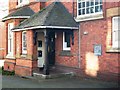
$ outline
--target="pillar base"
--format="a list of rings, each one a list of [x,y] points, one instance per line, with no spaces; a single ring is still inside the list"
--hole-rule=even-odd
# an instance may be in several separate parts
[[[44,69],[43,71],[44,75],[49,75],[49,70],[45,68]]]

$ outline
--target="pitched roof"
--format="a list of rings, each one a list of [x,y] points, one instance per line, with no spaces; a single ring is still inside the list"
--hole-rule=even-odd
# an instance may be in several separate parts
[[[37,13],[32,16],[30,17],[32,18],[27,19],[14,28],[13,31],[16,30],[22,30],[30,28],[35,28],[39,26],[41,26],[41,28],[46,28],[43,26],[49,27],[49,28],[53,26],[60,27],[78,27],[77,24],[72,16],[64,6],[62,3],[58,2],[54,2],[45,8],[41,10]]]
[[[2,21],[3,21],[13,18],[28,18],[32,15],[36,13],[29,7],[27,6],[23,7],[22,7],[18,9],[14,12],[3,18]]]

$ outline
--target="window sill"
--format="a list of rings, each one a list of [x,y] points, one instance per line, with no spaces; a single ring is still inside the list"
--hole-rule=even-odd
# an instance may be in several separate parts
[[[60,52],[60,56],[73,56],[71,52],[68,50],[64,50]]]
[[[27,54],[23,54],[22,53],[21,58],[27,58]]]
[[[30,3],[23,3],[25,4],[20,4],[15,7],[18,8],[19,8],[29,4]]]
[[[10,59],[17,59],[12,55],[8,54],[5,58]]]
[[[108,50],[105,52],[112,53],[120,53],[120,49],[114,48],[112,48]]]
[[[84,15],[75,17],[76,22],[86,21],[99,19],[105,18],[103,16],[103,12],[100,13],[88,15]]]

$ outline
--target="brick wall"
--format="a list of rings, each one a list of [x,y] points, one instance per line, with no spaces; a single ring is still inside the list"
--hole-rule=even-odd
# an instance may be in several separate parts
[[[70,67],[74,67],[78,68],[79,67],[78,58],[78,30],[75,30],[74,33],[74,45],[71,44],[71,51],[67,53],[71,53],[69,55],[61,54],[66,52],[67,51],[63,51],[63,32],[61,32],[57,33],[57,38],[55,40],[55,44],[56,44],[55,48],[56,56],[55,61],[56,59],[55,63],[61,65],[62,65]]]
[[[29,0],[29,4],[24,5],[27,6],[28,6],[35,12],[41,11],[39,10],[42,9],[44,6],[44,2],[36,2],[36,0],[35,1],[33,0]],[[11,13],[18,9],[19,8],[21,7],[18,7],[18,3],[17,0],[12,1],[14,0],[10,0],[9,3],[9,13]]]
[[[73,14],[73,9],[75,14],[76,13],[76,11],[75,12],[76,8],[75,7],[76,6],[76,3],[73,3],[73,0],[69,0],[69,2],[68,1],[63,1],[63,0],[61,0],[63,5],[66,7],[66,8],[70,13]],[[54,2],[55,0],[50,0],[45,3],[45,6],[47,6]],[[74,8],[73,7],[74,6]],[[60,1],[60,0],[59,1]],[[74,1],[75,2],[75,1]],[[73,5],[74,4],[74,5]],[[75,10],[74,9],[75,9]]]
[[[21,32],[16,32],[17,37],[16,42],[16,51],[17,49],[16,53],[17,51],[16,58],[15,72],[17,75],[24,76],[31,76],[34,69],[36,69],[37,65],[37,59],[35,57],[34,52],[36,52],[36,50],[34,50],[35,46],[34,48],[33,39],[33,31],[32,30],[28,30],[27,33],[27,54],[24,56],[22,56],[22,52],[21,49],[22,51],[22,46],[21,41],[22,43],[22,36],[21,38],[22,34]]]
[[[68,53],[71,55],[62,55],[63,52],[62,47],[63,40],[62,37],[62,32],[58,32],[57,34],[57,38],[55,39],[56,43],[55,50],[56,50],[56,54],[55,59],[56,59],[55,63],[61,65],[67,66],[70,67],[74,67],[78,68],[79,67],[84,70],[86,74],[95,76],[99,73],[108,73],[106,72],[115,73],[119,73],[118,71],[119,67],[118,62],[119,62],[118,57],[118,53],[108,53],[107,50],[108,47],[111,47],[112,44],[111,39],[112,39],[111,32],[111,22],[112,24],[111,20],[112,16],[110,14],[108,18],[107,16],[108,12],[107,14],[106,10],[115,7],[120,6],[120,4],[116,3],[104,3],[104,7],[103,5],[104,11],[104,18],[99,20],[95,20],[89,21],[80,22],[80,36],[79,36],[79,31],[77,30],[74,31],[74,45],[71,45],[71,51]],[[32,71],[37,65],[37,61],[31,61],[36,58],[35,52],[36,53],[38,52],[35,50],[37,47],[33,45],[33,34],[32,30],[27,31],[27,33],[28,37],[27,38],[27,47],[27,58],[25,59],[21,58],[21,56],[20,56],[22,52],[21,49],[21,32],[17,32],[13,35],[16,37],[14,41],[15,48],[14,49],[14,55],[17,56],[16,63],[13,63],[16,60],[10,60],[12,59],[7,60],[6,58],[5,66],[5,70],[11,70],[11,71],[15,69],[16,74],[21,75],[32,75]],[[94,47],[94,44],[101,44],[102,46],[102,55],[100,56],[95,56],[93,51]],[[19,20],[15,19],[17,20],[8,20],[6,23],[6,28],[5,33],[6,38],[5,38],[4,42],[6,42],[5,47],[5,57],[7,54],[7,24],[10,22],[14,22],[16,26],[19,22]],[[68,3],[63,2],[63,3],[70,13],[73,13],[73,8],[72,8],[73,4],[72,2],[66,2]],[[38,12],[40,9],[40,3],[35,3],[37,4],[31,4],[30,8],[31,7],[35,12]],[[80,58],[80,60],[78,55],[79,53],[79,38],[77,37],[80,37]],[[10,5],[10,9],[14,9],[12,8],[15,7],[16,3],[12,4],[14,5]],[[84,36],[84,32],[88,32],[88,34]],[[47,2],[46,5],[48,5],[52,2]],[[76,15],[76,8],[74,8],[75,9],[74,12]],[[76,3],[74,3],[75,5],[76,7]]]
[[[2,22],[0,22],[0,50],[1,48],[0,53],[0,59],[3,59],[4,57],[4,49],[5,51],[4,47],[5,41],[4,42],[5,34],[5,24]]]
[[[88,74],[93,73],[91,72],[101,73],[99,74],[108,73],[117,73],[115,74],[119,73],[119,63],[120,59],[118,58],[120,54],[118,53],[113,52],[109,53],[107,52],[107,48],[110,48],[112,45],[112,17],[114,16],[111,16],[107,17],[106,12],[104,12],[105,15],[103,19],[97,20],[88,21],[80,22],[81,41],[81,46],[80,50],[81,54],[80,57],[81,55],[81,60],[80,64],[81,68],[82,69]],[[94,48],[94,44],[101,44],[102,46],[102,55],[100,56],[96,56],[92,53],[95,53],[93,52]],[[105,3],[103,7],[104,7],[104,11],[106,11],[106,10],[112,8],[110,7],[114,7],[118,6],[118,3]],[[84,35],[84,32],[88,32],[88,34],[86,35]],[[96,69],[97,67],[97,71]],[[88,68],[88,72],[87,70]]]

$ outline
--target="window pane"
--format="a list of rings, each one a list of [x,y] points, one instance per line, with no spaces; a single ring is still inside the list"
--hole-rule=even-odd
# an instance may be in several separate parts
[[[86,10],[86,14],[89,14],[90,13],[90,9],[88,7]]]
[[[99,11],[99,6],[96,6],[95,8],[95,12],[99,12],[100,10]]]
[[[113,29],[113,34],[112,39],[113,37],[112,41],[113,39],[113,48],[120,48],[120,35],[119,37],[120,33],[120,27],[119,23],[120,21],[120,17],[115,17],[111,18],[113,19],[112,25]]]
[[[91,2],[91,6],[94,6],[94,2],[92,0]]]
[[[99,4],[99,0],[95,0],[95,5],[98,5]]]
[[[91,13],[94,13],[94,7],[91,7],[90,10]]]
[[[89,1],[86,2],[86,7],[89,7],[90,5]]]
[[[102,5],[100,5],[100,10],[98,11],[102,12]]]
[[[114,27],[114,31],[116,31],[120,30],[120,18],[114,18],[113,27]]]
[[[118,31],[113,32],[115,33],[115,41],[118,41]]]
[[[78,14],[81,15],[81,10],[79,10]]]
[[[86,7],[85,6],[85,2],[82,2],[82,8]]]
[[[42,51],[40,51],[42,50],[38,51],[38,57],[42,57]]]
[[[11,40],[10,38],[10,44],[9,42],[10,46],[9,44],[10,48],[10,53],[12,50],[11,51],[12,46],[11,48],[12,45]]]
[[[78,9],[78,15],[90,14],[100,12],[102,12],[102,8],[103,10],[102,5],[102,0],[79,0],[79,4]],[[80,10],[81,8],[81,11],[79,11]]]
[[[27,50],[27,44],[26,39],[27,41],[26,36],[26,32],[23,32],[22,35],[22,43],[23,45],[22,46],[23,50]]]
[[[42,41],[38,41],[38,47],[42,47]]]
[[[78,8],[81,8],[81,3],[78,3]]]
[[[82,9],[82,14],[85,14],[85,9]]]
[[[102,4],[102,0],[100,0],[100,4]]]
[[[24,2],[22,1],[24,0],[20,0],[20,3]]]
[[[118,42],[120,42],[120,35],[119,37],[120,33],[120,30],[118,30]]]
[[[65,42],[67,42],[67,47],[70,47],[70,34],[67,32],[65,32]]]

